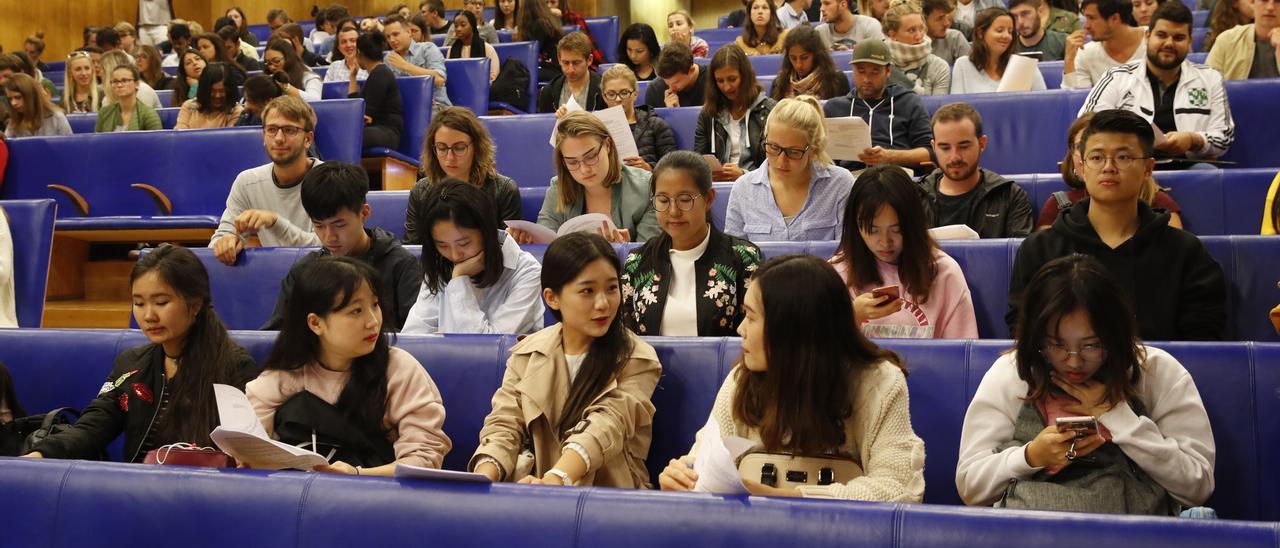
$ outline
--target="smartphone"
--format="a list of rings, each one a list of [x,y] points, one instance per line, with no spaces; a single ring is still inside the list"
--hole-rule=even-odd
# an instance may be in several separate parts
[[[900,298],[900,286],[896,285],[887,286],[878,288],[872,290],[872,295],[876,297],[890,296],[892,300]]]
[[[1091,436],[1098,432],[1098,427],[1096,417],[1092,416],[1075,416],[1073,417],[1061,417],[1056,419],[1056,424],[1058,431],[1063,433],[1070,432],[1075,432],[1075,438],[1083,438]]]

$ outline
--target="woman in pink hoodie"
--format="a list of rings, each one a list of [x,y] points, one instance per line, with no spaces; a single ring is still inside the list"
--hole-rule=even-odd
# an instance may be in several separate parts
[[[831,260],[849,288],[854,301],[855,315],[867,337],[894,338],[979,338],[972,300],[964,275],[956,261],[939,248],[929,233],[925,215],[914,184],[902,170],[893,166],[876,166],[863,172],[854,185],[846,204],[840,246]]]

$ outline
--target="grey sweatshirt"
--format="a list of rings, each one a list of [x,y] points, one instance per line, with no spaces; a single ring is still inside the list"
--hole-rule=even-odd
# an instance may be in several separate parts
[[[252,209],[270,210],[280,216],[274,226],[263,228],[258,234],[262,247],[305,246],[320,246],[319,238],[312,232],[312,223],[301,202],[300,195],[301,183],[282,189],[276,185],[272,173],[273,164],[268,164],[246,170],[240,173],[233,183],[219,225],[208,246],[213,247],[215,242],[223,236],[237,234],[234,220],[243,212]],[[312,160],[312,167],[321,164],[320,160]]]

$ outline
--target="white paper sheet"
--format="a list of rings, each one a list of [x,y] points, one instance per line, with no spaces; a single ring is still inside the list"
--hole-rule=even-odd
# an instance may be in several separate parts
[[[557,237],[576,232],[583,232],[598,233],[601,229],[603,225],[612,231],[617,229],[610,217],[600,213],[587,213],[569,219],[563,223],[557,232]]]
[[[639,157],[639,152],[623,107],[620,105],[592,112],[607,128],[618,150],[618,155],[620,159],[631,157]]]
[[[962,224],[948,225],[929,229],[931,236],[936,240],[977,240],[981,236],[969,226]]]
[[[721,437],[719,426],[713,416],[697,435],[698,443],[698,450],[693,468],[699,476],[692,491],[720,494],[750,494],[740,476],[736,464],[739,457],[756,444],[752,441],[738,437]]]
[[[997,88],[997,92],[1015,92],[1030,91],[1034,83],[1035,76],[1038,71],[1038,61],[1031,57],[1020,55],[1013,55],[1008,64]]]
[[[418,466],[398,463],[395,469],[395,477],[400,478],[431,479],[475,483],[492,483],[484,474],[427,468]]]
[[[532,243],[539,244],[548,244],[555,239],[557,235],[555,231],[532,222],[525,220],[517,220],[513,219],[504,221],[509,228],[523,231],[529,234],[532,238]]]
[[[569,99],[564,105],[566,113],[571,112],[584,110],[576,100],[576,99],[571,93]],[[558,119],[556,123],[553,127],[549,140],[550,145],[554,148],[556,144],[555,140],[559,122]]]
[[[241,463],[256,469],[289,469],[310,470],[315,466],[329,463],[324,457],[310,450],[294,447],[269,438],[243,392],[229,385],[214,384],[215,396],[219,413],[220,425],[209,435],[218,448],[235,458]]]
[[[856,161],[864,150],[873,147],[870,128],[864,119],[852,117],[825,118],[825,128],[827,135],[827,142],[826,151],[831,158],[838,160],[845,160]]]

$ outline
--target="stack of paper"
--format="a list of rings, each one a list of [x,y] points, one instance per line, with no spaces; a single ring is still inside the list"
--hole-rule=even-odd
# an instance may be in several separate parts
[[[312,451],[292,446],[270,439],[261,424],[245,394],[233,386],[217,384],[214,387],[221,424],[211,434],[212,441],[223,451],[235,458],[239,463],[255,469],[277,470],[282,469],[312,470],[315,466],[329,464],[324,457]]]
[[[617,228],[608,216],[598,213],[588,213],[571,218],[563,223],[558,231],[524,220],[506,220],[505,222],[509,228],[523,231],[529,234],[533,239],[532,243],[539,244],[548,244],[559,236],[576,232],[583,232],[598,233],[605,227],[611,232]]]
[[[997,92],[1015,92],[1030,91],[1035,81],[1035,77],[1038,72],[1038,61],[1031,57],[1020,55],[1012,55],[997,88]]]
[[[482,474],[471,472],[462,472],[429,468],[399,463],[395,467],[395,478],[430,479],[477,483],[491,483],[488,477]]]

